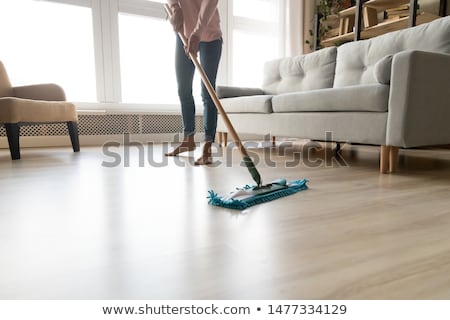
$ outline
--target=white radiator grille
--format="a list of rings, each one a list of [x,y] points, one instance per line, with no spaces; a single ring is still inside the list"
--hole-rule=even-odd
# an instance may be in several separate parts
[[[178,133],[182,131],[182,122],[181,115],[171,114],[101,114],[97,115],[79,115],[78,127],[80,136],[112,135],[123,134],[151,134]],[[49,124],[25,126],[21,127],[20,132],[20,136],[68,136],[68,130],[65,123],[59,123],[57,124]],[[197,132],[203,132],[203,122],[201,116],[196,116],[196,128]],[[0,136],[6,136],[6,132],[4,126],[0,126]]]

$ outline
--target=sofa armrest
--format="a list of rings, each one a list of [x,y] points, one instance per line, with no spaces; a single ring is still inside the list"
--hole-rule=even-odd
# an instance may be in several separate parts
[[[228,98],[244,96],[260,95],[264,95],[265,94],[263,90],[259,88],[247,88],[243,87],[223,86],[217,86],[216,90],[217,94],[220,99],[224,98]]]
[[[401,52],[395,55],[393,59],[387,128],[387,145],[402,147],[414,147],[446,144],[450,143],[450,54],[427,52],[414,50]]]
[[[38,84],[36,85],[31,85],[25,86],[13,87],[13,93],[15,97],[20,98],[33,100],[56,101],[66,101],[65,91],[59,86],[55,84]]]

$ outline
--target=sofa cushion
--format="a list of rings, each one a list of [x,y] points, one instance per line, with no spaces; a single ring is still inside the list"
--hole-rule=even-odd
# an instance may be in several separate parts
[[[291,92],[295,92],[325,88],[329,88],[333,85],[335,66],[336,53],[337,49],[334,47],[319,50],[309,54],[269,61],[264,66],[264,78],[262,88],[266,94],[277,94]]]
[[[392,61],[393,56],[391,55],[387,55],[376,63],[374,67],[374,75],[377,82],[383,84],[390,84],[391,75]]]
[[[220,100],[224,109],[228,113],[272,113],[272,95],[257,95],[255,96],[245,96],[241,97],[225,98]]]
[[[332,88],[296,93],[292,93],[282,94],[274,97],[272,101],[272,105],[274,113],[291,112],[309,112],[316,111],[325,112],[323,111],[333,112],[337,111],[342,112],[349,112],[353,111],[366,112],[385,112],[388,110],[389,88],[387,85],[376,84],[374,85],[364,85],[341,88]]]
[[[377,83],[374,73],[374,65],[385,56],[408,50],[417,50],[450,53],[450,16],[441,18],[429,23],[410,28],[389,33],[367,40],[347,43],[339,47],[337,51],[336,66],[336,72],[333,87],[342,87],[363,84]]]

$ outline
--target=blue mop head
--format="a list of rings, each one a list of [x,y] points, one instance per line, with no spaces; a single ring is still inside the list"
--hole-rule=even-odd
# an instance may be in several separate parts
[[[283,197],[288,196],[308,188],[307,185],[308,180],[297,180],[288,182],[284,179],[280,179],[258,190],[255,186],[246,186],[242,188],[239,188],[234,192],[226,196],[219,196],[213,190],[209,191],[209,204],[230,209],[243,210],[255,205],[274,200]],[[261,192],[265,188],[269,190]]]

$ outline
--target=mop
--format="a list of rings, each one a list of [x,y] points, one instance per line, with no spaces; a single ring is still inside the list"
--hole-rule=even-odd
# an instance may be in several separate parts
[[[209,191],[209,204],[230,209],[243,210],[255,205],[270,201],[296,193],[303,190],[307,189],[307,179],[300,180],[288,181],[284,179],[277,180],[263,186],[261,177],[253,161],[248,154],[221,103],[203,68],[195,55],[189,53],[190,58],[199,73],[204,84],[224,122],[243,158],[244,163],[253,179],[257,185],[247,185],[241,188],[237,188],[236,191],[224,196],[220,196],[213,191]],[[172,12],[168,4],[165,4],[164,7],[168,17],[172,17]],[[183,33],[179,32],[178,34],[184,45],[187,46],[187,40]]]

